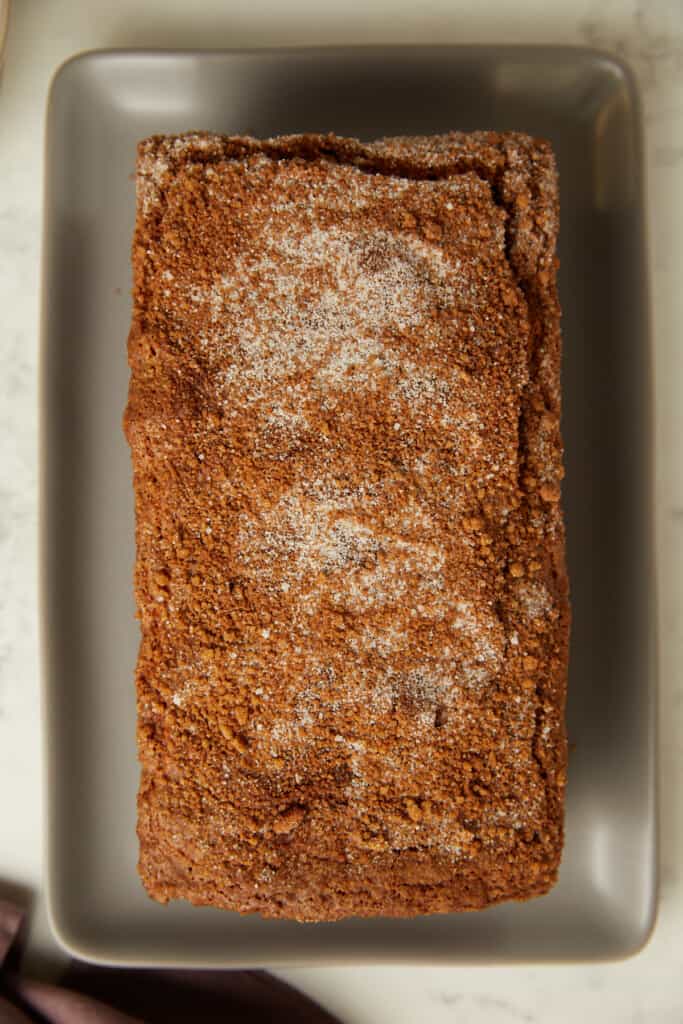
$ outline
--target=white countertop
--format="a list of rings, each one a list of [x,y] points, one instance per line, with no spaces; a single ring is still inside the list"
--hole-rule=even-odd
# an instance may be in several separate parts
[[[683,353],[678,326],[683,314],[683,190],[683,5],[675,0],[571,0],[473,0],[348,0],[338,5],[306,0],[222,0],[146,0],[51,0],[14,0],[5,66],[0,88],[0,636],[0,894],[32,895],[35,906],[29,946],[34,969],[47,971],[58,955],[45,921],[42,899],[42,816],[40,694],[37,634],[37,386],[43,131],[47,86],[58,64],[77,51],[94,48],[141,46],[185,47],[333,43],[450,42],[577,43],[616,52],[632,64],[641,85],[645,118],[653,300],[657,462],[656,495],[660,620],[661,716],[660,728],[662,875],[661,909],[654,937],[640,956],[624,964],[562,967],[456,968],[320,968],[280,972],[350,1024],[424,1022],[574,1024],[575,1020],[669,1024],[683,1020],[681,933],[683,921],[683,688],[677,669],[683,661],[683,473],[676,448],[683,433]]]

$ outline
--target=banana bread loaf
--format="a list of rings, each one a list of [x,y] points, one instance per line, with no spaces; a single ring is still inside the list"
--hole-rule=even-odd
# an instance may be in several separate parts
[[[267,140],[194,134],[149,138],[139,145],[130,388],[125,427],[133,458],[137,529],[136,594],[142,637],[137,669],[140,874],[150,896],[307,921],[467,910],[544,893],[555,883],[562,848],[566,747],[564,723],[569,617],[561,508],[560,337],[556,287],[557,177],[550,146],[520,134],[477,133],[363,142],[309,134]]]

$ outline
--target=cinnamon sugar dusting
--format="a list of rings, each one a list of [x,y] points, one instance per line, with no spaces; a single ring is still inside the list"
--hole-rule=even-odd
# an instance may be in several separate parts
[[[516,165],[515,136],[450,136],[440,140],[390,140],[366,146],[351,140],[252,140],[190,135],[142,143],[139,165],[135,324],[129,348],[133,374],[126,426],[134,454],[138,522],[136,583],[143,638],[138,668],[139,730],[143,777],[140,804],[143,877],[152,893],[315,920],[352,913],[407,912],[477,905],[481,864],[530,863],[526,881],[501,882],[501,893],[548,885],[540,865],[558,845],[555,763],[562,741],[555,660],[563,644],[564,596],[548,567],[548,540],[561,534],[558,504],[542,498],[560,480],[559,395],[538,385],[528,353],[544,341],[534,324],[541,300],[556,319],[553,289],[530,298],[522,267],[552,255],[556,218],[543,177],[535,216],[500,199],[536,179]],[[550,332],[546,362],[558,364],[557,335]],[[515,255],[511,224],[531,241]],[[368,877],[385,895],[367,895]],[[167,830],[186,841],[164,845]]]

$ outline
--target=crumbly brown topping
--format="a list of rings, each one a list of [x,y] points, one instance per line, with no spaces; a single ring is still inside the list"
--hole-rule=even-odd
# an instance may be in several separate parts
[[[449,909],[547,889],[559,859],[564,758],[563,711],[567,616],[561,517],[557,308],[554,289],[555,179],[550,155],[525,137],[483,135],[361,144],[327,136],[266,141],[195,135],[146,141],[139,158],[135,314],[130,346],[132,377],[127,426],[135,467],[138,555],[136,585],[143,636],[138,671],[140,750],[143,768],[140,802],[141,868],[146,885],[157,898],[181,895],[203,902],[304,918]],[[419,899],[400,887],[424,879]]]

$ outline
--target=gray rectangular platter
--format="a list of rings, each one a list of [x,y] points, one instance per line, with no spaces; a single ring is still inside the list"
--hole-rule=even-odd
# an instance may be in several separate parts
[[[43,432],[42,578],[48,813],[48,902],[53,928],[61,943],[79,957],[113,964],[211,966],[371,962],[496,963],[609,959],[634,953],[648,937],[656,914],[655,680],[651,521],[648,300],[644,236],[639,103],[630,74],[606,55],[573,48],[445,47],[237,52],[96,52],[77,57],[58,70],[51,90],[47,122],[43,314],[42,428]],[[559,885],[548,897],[471,914],[304,925],[176,904],[164,908],[148,900],[136,876],[135,798],[137,783],[133,673],[138,639],[131,584],[134,549],[131,468],[120,425],[128,381],[125,345],[130,313],[129,253],[134,219],[134,164],[136,140],[152,133],[198,129],[263,136],[302,131],[332,131],[369,138],[385,135],[434,133],[452,129],[519,129],[552,140],[560,164],[562,213],[560,290],[564,314],[564,426],[567,470],[565,498],[574,615],[568,717],[571,754],[567,810],[567,841]]]

